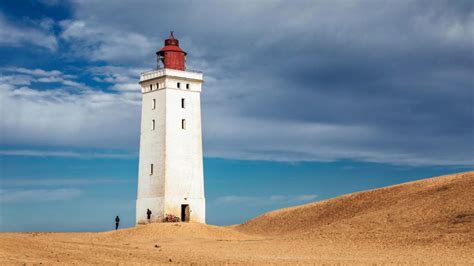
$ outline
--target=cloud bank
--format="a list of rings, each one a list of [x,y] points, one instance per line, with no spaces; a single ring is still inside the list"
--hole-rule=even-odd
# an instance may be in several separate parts
[[[86,71],[90,81],[76,80],[77,73],[64,73],[60,70],[48,69],[42,78],[39,70],[16,67],[4,70],[0,87],[2,106],[2,144],[9,144],[120,148],[135,150],[138,146],[140,96],[137,81],[139,71],[155,67],[154,52],[160,48],[168,30],[174,30],[188,54],[188,67],[204,71],[206,81],[202,95],[204,142],[205,156],[236,159],[292,161],[331,161],[345,159],[409,165],[474,165],[474,77],[473,39],[474,35],[474,13],[471,1],[417,1],[395,2],[371,1],[299,1],[295,3],[280,1],[244,3],[209,1],[198,3],[139,1],[76,1],[74,5],[74,16],[67,20],[53,22],[61,29],[53,38],[60,44],[66,44],[65,56],[90,62]],[[9,38],[20,46],[24,41],[20,38]]]

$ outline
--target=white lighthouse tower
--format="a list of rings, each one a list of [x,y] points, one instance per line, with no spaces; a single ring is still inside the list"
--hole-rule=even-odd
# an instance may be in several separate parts
[[[203,78],[203,73],[186,70],[185,63],[186,54],[179,46],[179,42],[171,33],[170,37],[165,40],[165,46],[156,53],[159,61],[165,67],[141,74],[139,83],[142,91],[142,108],[139,163],[138,188],[136,207],[136,224],[148,222],[147,209],[152,211],[150,222],[161,222],[166,215],[171,214],[178,217],[183,221],[192,221],[205,223],[205,204],[203,170],[200,95]]]

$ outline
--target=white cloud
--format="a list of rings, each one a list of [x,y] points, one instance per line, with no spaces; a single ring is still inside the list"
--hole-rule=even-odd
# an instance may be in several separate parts
[[[262,205],[280,203],[300,203],[314,201],[317,197],[317,195],[311,194],[304,194],[302,195],[281,195],[259,196],[243,196],[231,195],[223,196],[216,198],[215,203],[220,204],[243,204]]]
[[[64,151],[39,150],[0,150],[0,155],[7,156],[17,156],[40,157],[62,157],[83,158],[85,159],[104,158],[127,159],[132,158],[136,158],[138,155],[134,153],[102,153],[86,152]]]
[[[111,84],[109,89],[129,94],[133,92],[139,91],[138,78],[140,74],[147,69],[136,68],[130,67],[108,66],[102,66],[100,67],[93,67],[88,70],[94,77],[93,79],[98,82]],[[134,93],[135,97],[140,97],[140,95]]]
[[[81,195],[82,191],[78,189],[70,188],[62,188],[58,189],[0,189],[0,202],[4,204],[11,203],[37,202],[41,202],[60,201],[69,200],[77,197]]]
[[[17,85],[30,85],[34,78],[28,75],[10,75],[8,76],[0,76],[0,83],[6,85],[12,86]]]
[[[31,85],[32,82],[47,83],[60,83],[66,86],[70,87],[83,88],[87,87],[86,85],[72,80],[76,78],[76,75],[65,74],[57,70],[53,70],[49,71],[41,69],[30,69],[15,67],[7,67],[2,70],[8,74],[4,76],[0,76],[0,81],[13,85]]]
[[[137,90],[137,84],[135,83],[124,83],[120,84],[116,84],[111,87],[111,89],[119,91],[128,91],[132,92]]]
[[[7,21],[5,17],[0,13],[0,45],[13,46],[19,46],[23,44],[34,45],[46,48],[52,51],[56,50],[58,46],[57,40],[54,34],[51,33],[44,29],[44,27],[52,27],[47,23],[51,23],[51,20],[44,20],[39,23],[40,27],[39,28],[29,27],[23,27],[17,26]]]
[[[10,187],[33,187],[40,186],[44,187],[59,186],[75,186],[86,185],[105,184],[124,183],[131,182],[135,182],[135,180],[127,180],[115,178],[32,178],[4,178],[0,183],[3,188]]]
[[[138,145],[140,99],[140,91],[120,93],[108,93],[92,89],[78,82],[62,78],[66,76],[71,77],[71,75],[64,75],[58,71],[47,71],[39,69],[32,70],[26,69],[12,69],[8,71],[18,71],[12,75],[29,74],[28,82],[60,82],[64,86],[77,88],[77,90],[70,91],[63,87],[51,87],[46,90],[38,90],[33,87],[14,84],[0,84],[1,117],[0,122],[1,133],[0,140],[3,144],[16,145],[37,145],[87,147],[128,148]],[[65,153],[57,152],[56,156],[83,156],[73,153]],[[107,156],[115,156],[110,154],[89,154],[94,157]],[[1,78],[6,81],[15,79],[8,75]],[[33,155],[47,154],[44,152],[28,152]],[[49,156],[55,156],[55,152],[49,152]]]
[[[30,69],[18,67],[8,67],[3,69],[12,72],[23,74],[31,75],[37,77],[57,77],[65,75],[60,71],[56,70],[49,70],[51,71],[40,69]]]
[[[136,62],[145,58],[154,47],[149,39],[145,36],[136,32],[128,32],[111,27],[94,24],[88,24],[87,22],[79,20],[67,20],[60,23],[63,29],[61,36],[62,39],[68,42],[72,45],[75,55],[88,58],[93,61],[122,62]]]

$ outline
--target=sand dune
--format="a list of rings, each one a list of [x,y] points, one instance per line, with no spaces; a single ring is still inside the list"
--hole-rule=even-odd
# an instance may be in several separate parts
[[[444,176],[346,195],[328,200],[270,212],[247,222],[236,228],[242,232],[284,236],[312,238],[327,233],[329,229],[344,232],[341,236],[345,238],[366,240],[368,238],[405,244],[419,243],[465,245],[472,244],[474,240],[474,172],[469,172]]]
[[[270,212],[237,226],[222,227],[190,223],[164,224],[154,224],[115,231],[98,233],[0,233],[0,263],[170,263],[239,263],[243,264],[278,263],[381,263],[389,262],[404,263],[474,263],[474,171],[422,180],[384,188],[351,194],[323,201]]]

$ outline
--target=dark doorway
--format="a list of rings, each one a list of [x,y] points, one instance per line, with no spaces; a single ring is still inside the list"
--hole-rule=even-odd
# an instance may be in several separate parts
[[[190,209],[188,204],[185,204],[181,205],[181,221],[184,222],[189,222],[190,218]]]

